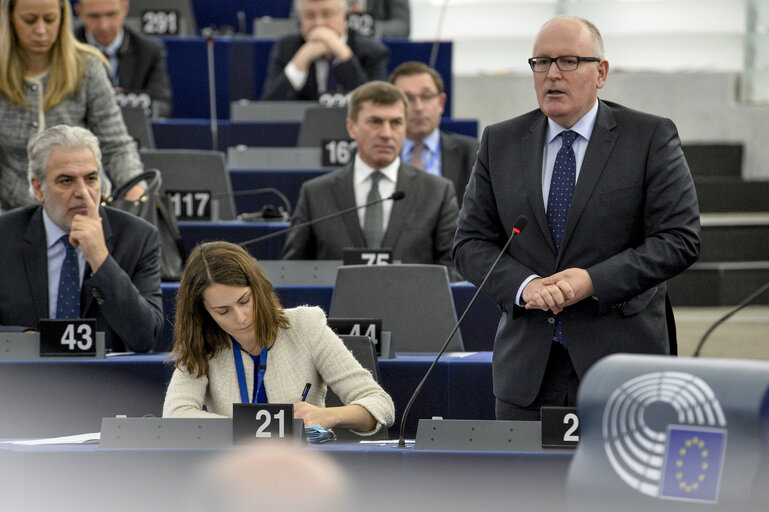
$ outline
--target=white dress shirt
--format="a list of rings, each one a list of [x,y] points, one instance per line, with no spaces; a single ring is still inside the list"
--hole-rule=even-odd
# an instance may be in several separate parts
[[[376,170],[363,162],[359,154],[356,153],[354,165],[353,181],[356,205],[360,206],[367,203],[366,199],[371,187],[371,176]],[[396,191],[398,169],[400,165],[400,158],[396,158],[391,164],[379,170],[383,175],[378,184],[380,196],[384,198],[391,196]],[[389,220],[392,209],[393,201],[389,200],[383,202],[383,231],[386,233]],[[366,208],[360,208],[358,211],[359,223],[363,229]]]

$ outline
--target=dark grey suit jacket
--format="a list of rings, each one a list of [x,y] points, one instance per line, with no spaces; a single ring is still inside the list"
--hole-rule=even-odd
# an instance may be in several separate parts
[[[441,171],[443,176],[452,181],[456,192],[459,206],[461,207],[465,190],[471,174],[479,144],[477,139],[462,135],[441,131],[440,134],[441,156]]]
[[[387,79],[387,66],[390,55],[389,49],[381,43],[349,30],[347,43],[353,53],[353,57],[346,62],[333,66],[334,76],[341,89],[348,92],[369,81]],[[295,90],[284,73],[284,69],[305,41],[300,34],[291,34],[278,39],[273,46],[270,57],[267,76],[262,95],[262,100],[318,100],[319,92],[314,63],[310,66],[306,83],[301,90]]]
[[[377,35],[382,38],[408,38],[410,34],[410,11],[409,0],[368,0],[366,3],[366,11],[371,13],[375,20]]]
[[[118,83],[125,93],[147,93],[153,101],[153,111],[160,117],[170,117],[172,113],[172,95],[166,62],[167,62],[166,51],[162,41],[147,37],[124,25],[124,40],[118,51]],[[76,38],[83,42],[87,42],[83,25],[74,30]]]
[[[455,193],[451,182],[441,177],[428,174],[406,164],[401,164],[398,171],[396,189],[405,192],[405,198],[394,203],[382,246],[393,250],[393,259],[406,263],[443,264],[452,270],[451,250],[457,219],[458,210]],[[353,212],[290,232],[282,253],[283,259],[343,259],[343,248],[366,248],[357,212]],[[302,185],[299,199],[292,220],[292,226],[355,206],[353,179],[353,163],[331,173],[308,181]]]
[[[495,397],[522,406],[531,404],[540,388],[555,328],[552,313],[521,308],[514,301],[521,282],[534,273],[543,277],[571,267],[587,269],[595,288],[595,298],[589,298],[566,308],[561,314],[569,355],[580,378],[600,357],[619,352],[664,354],[670,349],[666,319],[666,280],[683,271],[698,258],[700,246],[699,212],[694,186],[674,124],[669,120],[600,101],[597,119],[582,165],[568,217],[560,254],[556,252],[547,225],[541,178],[546,119],[539,109],[485,129],[472,176],[468,185],[455,239],[454,259],[465,278],[478,285],[511,232],[514,220],[520,215],[528,217],[528,224],[499,263],[485,290],[503,312],[495,341],[493,363]]]
[[[96,318],[97,330],[104,331],[106,348],[118,352],[128,350],[145,353],[153,348],[161,336],[163,319],[159,264],[160,246],[157,229],[143,220],[122,211],[103,206],[100,210],[106,244],[110,254],[98,271],[92,275],[88,266],[81,290],[81,309],[83,318]],[[49,307],[46,240],[41,206],[33,205],[19,208],[0,215],[0,230],[4,241],[0,249],[0,324],[4,330],[39,329],[39,320],[51,317]]]

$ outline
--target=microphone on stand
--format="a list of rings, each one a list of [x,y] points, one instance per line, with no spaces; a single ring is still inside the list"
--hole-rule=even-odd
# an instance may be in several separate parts
[[[450,341],[453,337],[470,309],[492,273],[516,236],[526,227],[528,221],[527,217],[521,215],[514,221],[511,235],[492,264],[481,283],[453,328],[433,362],[416,388],[405,408],[401,420],[399,439],[397,446],[399,448],[405,448],[405,426],[408,415],[413,404],[420,391],[436,365],[439,359],[446,349]]]
[[[214,53],[214,33],[212,29],[208,27],[202,30],[202,35],[206,38],[207,58],[208,73],[209,93],[210,115],[210,128],[212,140],[212,150],[218,151],[218,128],[217,121],[216,98],[215,68]]]
[[[397,201],[405,198],[405,192],[401,191],[396,191],[390,196],[379,199],[362,205],[349,208],[339,211],[285,228],[253,239],[238,243],[242,247],[261,242],[268,239],[285,234],[296,229],[312,225],[327,220],[382,202],[389,200]]]
[[[743,300],[734,308],[717,320],[705,333],[699,342],[694,352],[692,357],[699,357],[702,348],[705,342],[714,330],[732,316],[745,307],[749,305],[769,289],[769,281],[762,286]]]

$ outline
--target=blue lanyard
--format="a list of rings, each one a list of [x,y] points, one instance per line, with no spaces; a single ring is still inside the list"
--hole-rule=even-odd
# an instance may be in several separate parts
[[[264,373],[266,369],[268,350],[267,346],[260,351],[258,365],[256,361],[256,357],[251,356],[258,370],[257,374],[257,384],[254,390],[253,398],[249,400],[243,362],[241,352],[241,347],[237,341],[231,337],[233,345],[233,351],[241,398],[242,403],[246,404],[251,403],[267,403],[266,391],[263,386]]]

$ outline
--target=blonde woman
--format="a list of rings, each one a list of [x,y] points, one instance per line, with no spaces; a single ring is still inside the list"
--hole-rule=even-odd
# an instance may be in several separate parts
[[[233,403],[294,403],[294,417],[303,419],[306,426],[319,424],[326,428],[345,427],[364,435],[373,433],[394,422],[394,406],[390,397],[361,366],[327,325],[323,311],[316,307],[282,308],[261,266],[240,246],[226,242],[210,242],[195,247],[188,259],[178,289],[173,352],[177,356],[176,367],[168,388],[163,409],[163,417],[232,417]],[[325,407],[326,386],[331,387],[346,406]],[[305,401],[301,398],[307,382],[311,385]]]
[[[98,138],[102,148],[104,164],[112,180],[119,186],[143,170],[134,142],[128,134],[106,73],[107,61],[96,48],[77,42],[72,34],[70,0],[0,0],[0,211],[34,203],[27,179],[26,141],[47,127],[64,124],[89,128]],[[130,191],[129,198],[138,197],[144,189],[138,186]]]

